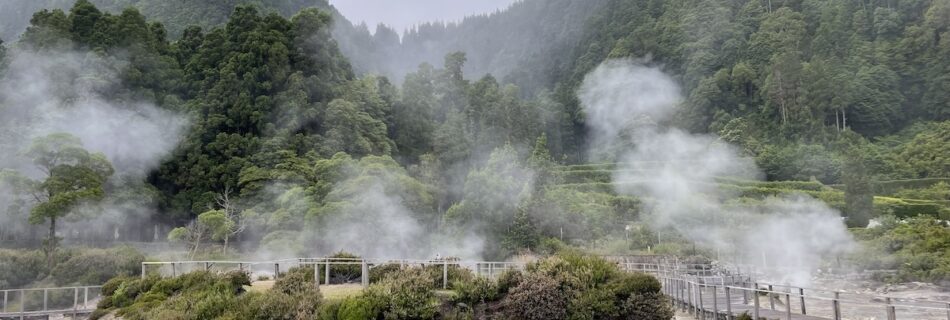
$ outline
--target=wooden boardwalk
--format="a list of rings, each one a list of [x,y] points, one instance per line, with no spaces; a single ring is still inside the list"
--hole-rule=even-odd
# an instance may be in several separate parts
[[[831,291],[755,282],[752,276],[716,270],[709,266],[693,269],[670,266],[657,266],[627,265],[625,270],[652,273],[662,282],[664,294],[668,296],[674,306],[693,315],[700,320],[715,319],[731,320],[745,313],[755,319],[780,320],[849,320],[853,319],[868,320],[950,320],[950,303],[933,301],[894,299],[886,297],[852,294]]]

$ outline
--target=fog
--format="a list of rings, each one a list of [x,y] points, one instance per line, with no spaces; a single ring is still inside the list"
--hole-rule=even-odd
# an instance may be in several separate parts
[[[724,262],[756,265],[759,270],[775,270],[779,281],[807,286],[813,273],[827,261],[851,250],[854,244],[838,212],[819,201],[804,195],[737,202],[737,192],[723,186],[717,179],[758,180],[761,174],[751,159],[741,156],[739,150],[714,136],[692,134],[666,125],[676,113],[676,108],[682,101],[676,82],[659,67],[645,65],[629,60],[606,61],[586,77],[579,93],[587,118],[597,142],[591,150],[592,159],[617,160],[618,168],[613,177],[614,188],[620,193],[634,195],[644,199],[649,208],[642,218],[656,230],[673,229],[700,248],[717,253]]]
[[[61,229],[64,234],[80,230],[84,233],[106,232],[110,234],[118,232],[111,228],[124,223],[134,224],[146,219],[153,210],[149,190],[144,184],[145,178],[178,144],[189,123],[185,117],[157,107],[148,101],[138,101],[125,96],[119,75],[127,63],[118,59],[106,59],[94,53],[77,51],[45,53],[16,49],[9,51],[9,64],[0,81],[0,168],[19,172],[29,178],[40,181],[46,177],[22,154],[36,138],[56,133],[68,133],[80,139],[86,150],[103,154],[116,170],[107,187],[115,190],[102,202],[75,209],[74,216],[81,212],[83,222],[65,226]],[[4,216],[12,219],[6,226],[25,227],[25,214],[34,202],[26,201],[25,206],[13,213],[3,206]],[[8,197],[14,193],[8,186],[0,191]]]
[[[518,0],[485,0],[479,1],[457,0],[405,0],[401,1],[385,0],[331,0],[330,4],[337,8],[343,15],[356,24],[365,23],[370,26],[375,26],[379,24],[384,24],[401,33],[413,26],[423,23],[436,21],[449,22],[457,22],[470,15],[488,13],[505,8]]]

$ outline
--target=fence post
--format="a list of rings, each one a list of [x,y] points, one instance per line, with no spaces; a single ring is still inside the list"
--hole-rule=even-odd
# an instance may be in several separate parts
[[[689,310],[695,309],[693,307],[693,295],[692,284],[688,282],[686,282],[687,294],[687,306]]]
[[[769,284],[768,287],[768,291],[767,296],[769,300],[770,305],[770,309],[773,311],[776,310],[775,307],[774,298],[772,292],[774,291],[773,289],[773,285]]]
[[[325,271],[324,269],[325,275],[325,285],[329,285],[330,283],[330,260],[329,258],[325,258]]]
[[[23,319],[23,315],[25,311],[26,300],[25,297],[25,290],[20,290],[20,312],[21,314],[20,318]]]
[[[173,263],[175,262],[171,263],[171,264],[173,271],[173,277],[177,277],[177,263]]]
[[[896,312],[895,308],[892,304],[891,298],[890,297],[886,297],[886,308],[887,320],[896,320]]]
[[[792,318],[791,309],[790,298],[790,294],[788,293],[785,294],[786,298],[786,320],[791,320]]]
[[[833,307],[833,316],[834,320],[841,320],[840,305],[839,299],[840,297],[840,293],[838,292],[834,292]]]
[[[205,267],[205,271],[210,271],[210,263],[208,262],[206,262],[204,263]]]
[[[4,290],[3,293],[3,307],[2,309],[5,314],[7,312],[8,300],[8,291]]]
[[[743,303],[744,305],[748,305],[749,303],[748,294],[748,290],[742,290],[743,298]],[[743,281],[742,283],[742,287],[745,289],[747,286],[748,285],[747,282]]]
[[[703,300],[703,295],[702,295],[705,285],[701,284],[697,284],[698,302],[698,304],[699,316],[701,320],[705,320],[705,312]]]
[[[713,313],[714,319],[718,319],[719,312],[718,305],[718,295],[717,297],[718,286],[713,285],[715,286],[711,287],[713,288],[712,293],[713,309]]]
[[[48,309],[48,289],[43,289],[43,311],[49,310]]]
[[[79,289],[78,287],[75,287],[74,290],[73,313],[73,318],[75,318],[76,317],[78,305]]]
[[[367,288],[369,285],[369,272],[368,265],[365,259],[361,261],[361,280],[363,288]]]
[[[275,281],[278,280],[279,276],[280,266],[279,268],[279,263],[275,263],[274,266],[275,267],[274,272],[275,270],[274,279]]]
[[[83,310],[88,309],[88,297],[89,287],[84,287],[84,295]]]
[[[800,301],[801,307],[801,313],[802,315],[806,315],[806,309],[804,293],[804,288],[799,288]]]
[[[753,289],[752,296],[754,305],[754,309],[753,318],[756,320],[760,319],[759,315],[759,311],[760,305],[758,297],[758,287],[757,283],[756,283]]]
[[[442,287],[443,289],[447,289],[448,277],[448,262],[447,260],[443,260],[443,283]]]
[[[313,266],[314,270],[313,275],[314,279],[314,283],[318,286],[320,285],[319,272],[319,264],[315,262],[314,262]]]
[[[729,320],[733,320],[734,318],[733,317],[731,305],[731,299],[730,288],[725,286],[724,290],[725,290],[726,303],[726,308],[727,314],[726,319]]]
[[[141,279],[143,279],[144,280],[146,276],[146,267],[145,263],[142,263],[141,268]]]

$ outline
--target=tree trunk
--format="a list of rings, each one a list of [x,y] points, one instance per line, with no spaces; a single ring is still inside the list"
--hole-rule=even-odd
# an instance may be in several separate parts
[[[842,109],[842,130],[846,129],[847,127],[847,122],[846,109]]]
[[[50,273],[54,265],[54,254],[56,246],[55,230],[56,230],[56,216],[51,216],[50,221],[49,233],[47,241],[47,267]]]

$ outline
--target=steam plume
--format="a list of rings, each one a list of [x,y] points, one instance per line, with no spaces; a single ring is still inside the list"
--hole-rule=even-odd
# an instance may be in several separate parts
[[[675,113],[677,104],[681,103],[680,90],[673,79],[658,68],[640,65],[628,60],[615,60],[604,63],[586,77],[579,94],[597,142],[591,150],[593,158],[618,160],[618,167],[613,176],[615,189],[619,192],[639,196],[653,205],[644,218],[654,229],[673,229],[698,245],[731,257],[735,261],[757,264],[761,269],[772,269],[776,266],[794,267],[792,271],[783,270],[783,281],[804,286],[810,279],[811,272],[819,267],[823,259],[845,252],[854,244],[838,213],[821,202],[806,196],[787,198],[767,198],[757,205],[735,204],[738,194],[716,183],[718,178],[756,179],[760,174],[753,161],[740,155],[737,149],[714,136],[692,134],[664,125]]]

